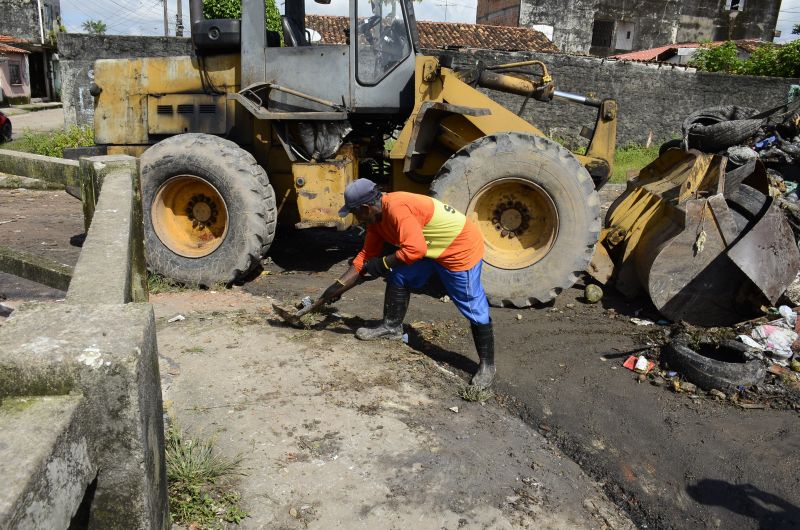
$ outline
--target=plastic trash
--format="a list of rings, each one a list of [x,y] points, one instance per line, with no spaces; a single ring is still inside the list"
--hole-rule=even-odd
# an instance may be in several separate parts
[[[727,153],[729,160],[735,164],[740,166],[746,164],[750,160],[758,157],[758,153],[750,147],[744,146],[733,146],[728,148]]]
[[[776,136],[772,135],[772,136],[767,137],[762,140],[755,143],[755,150],[761,150],[770,147],[775,144],[777,140]]]
[[[173,317],[168,320],[168,323],[172,323],[185,320],[185,316],[179,314]]]
[[[798,339],[798,334],[792,330],[769,324],[757,326],[751,333],[752,338],[764,345],[764,349],[771,351],[774,356],[785,359],[791,358],[793,354],[791,347],[794,341]]]
[[[629,320],[636,325],[641,326],[649,326],[654,324],[655,323],[651,321],[646,319],[642,319],[634,317],[633,317]]]
[[[759,350],[764,350],[764,346],[755,340],[751,337],[746,335],[739,335],[738,337],[741,342],[750,347]]]
[[[779,314],[783,317],[785,321],[789,326],[790,328],[794,329],[797,319],[797,314],[789,307],[785,305],[781,305],[778,309]]]
[[[630,355],[623,364],[626,369],[640,373],[647,374],[655,367],[655,363],[649,360],[643,355],[638,356]]]
[[[409,340],[409,338],[408,333],[403,333],[402,337],[402,341],[404,344],[408,344]]]

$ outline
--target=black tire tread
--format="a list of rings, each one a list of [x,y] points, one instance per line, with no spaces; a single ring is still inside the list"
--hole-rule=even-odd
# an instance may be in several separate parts
[[[571,261],[563,264],[563,269],[546,278],[537,275],[531,278],[527,288],[528,295],[511,297],[494,292],[489,282],[484,281],[490,305],[502,307],[529,307],[537,303],[546,303],[555,298],[561,291],[574,285],[591,260],[601,227],[599,198],[594,188],[594,184],[588,172],[567,149],[546,138],[523,133],[509,132],[489,135],[472,142],[460,150],[447,161],[431,185],[432,197],[442,199],[446,192],[457,187],[463,187],[470,198],[479,190],[470,189],[469,171],[475,157],[493,157],[510,152],[521,153],[532,151],[541,153],[546,157],[557,160],[585,198],[584,204],[588,213],[588,228]],[[483,268],[485,276],[487,264]]]
[[[686,341],[680,340],[674,340],[665,347],[662,358],[670,368],[679,372],[689,381],[706,390],[716,389],[726,391],[734,390],[740,386],[749,386],[760,383],[765,377],[765,368],[762,362],[756,359],[740,363],[718,361],[701,355],[689,347]],[[736,342],[726,342],[727,347],[744,351],[746,345]]]
[[[158,272],[177,279],[207,285],[219,282],[230,282],[242,278],[254,269],[268,250],[274,238],[277,219],[275,194],[266,173],[252,155],[230,140],[211,135],[198,133],[188,133],[167,138],[148,149],[141,157],[143,187],[150,171],[176,158],[184,157],[195,150],[212,153],[240,177],[230,184],[239,188],[246,187],[247,193],[241,194],[246,203],[244,210],[255,214],[246,216],[245,220],[247,227],[245,231],[247,252],[237,258],[233,264],[208,259],[208,269],[189,277],[182,276],[185,272],[170,270]],[[146,233],[150,223],[145,219]],[[229,216],[233,215],[237,212],[229,212]],[[145,207],[148,212],[150,205]]]

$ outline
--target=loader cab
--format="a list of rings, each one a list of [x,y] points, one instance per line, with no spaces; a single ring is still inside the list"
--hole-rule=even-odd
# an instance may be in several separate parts
[[[316,3],[311,0],[287,0],[282,18],[283,44],[278,43],[275,34],[265,30],[265,10],[263,0],[242,0],[242,19],[236,28],[235,20],[223,23],[239,32],[239,48],[241,55],[241,88],[253,90],[251,100],[260,100],[267,110],[274,113],[303,113],[303,120],[315,118],[307,113],[319,113],[321,119],[333,119],[335,115],[388,116],[408,116],[413,106],[416,28],[411,0],[350,0],[347,26],[331,4]],[[329,28],[315,28],[306,26],[306,13],[312,11],[317,14],[338,16],[330,25],[341,29],[342,35],[330,34]],[[217,53],[217,48],[209,47],[196,39],[195,44],[198,54]],[[200,23],[205,27],[220,21],[205,20]],[[208,34],[198,27],[198,36]]]

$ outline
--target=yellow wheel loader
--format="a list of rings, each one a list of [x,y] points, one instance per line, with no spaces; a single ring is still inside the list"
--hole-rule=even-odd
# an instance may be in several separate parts
[[[96,61],[91,91],[95,98],[95,143],[108,146],[108,153],[140,155],[147,258],[150,269],[181,281],[203,284],[232,281],[249,273],[267,253],[279,221],[301,229],[315,227],[347,229],[354,220],[337,216],[345,186],[356,178],[370,177],[388,191],[427,192],[467,214],[478,223],[487,242],[483,280],[492,305],[522,307],[552,299],[562,289],[571,286],[590,261],[601,228],[597,190],[609,178],[615,148],[617,109],[615,100],[597,100],[556,90],[545,64],[535,61],[501,65],[454,65],[452,57],[420,55],[412,0],[351,0],[346,45],[320,44],[317,32],[306,29],[304,0],[286,0],[282,36],[265,30],[264,0],[243,0],[241,20],[202,20],[200,0],[190,1],[194,56]],[[525,120],[479,91],[479,87],[512,93],[546,102],[556,98],[598,108],[586,155],[574,155]]]

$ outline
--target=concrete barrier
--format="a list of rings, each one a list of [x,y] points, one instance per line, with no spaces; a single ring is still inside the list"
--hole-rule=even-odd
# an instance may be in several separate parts
[[[82,162],[92,176],[84,201],[91,200],[88,235],[63,304],[26,304],[13,313],[0,330],[0,460],[5,482],[0,494],[0,528],[167,528],[169,523],[164,452],[163,413],[153,310],[147,301],[137,160],[129,157],[95,157]]]

